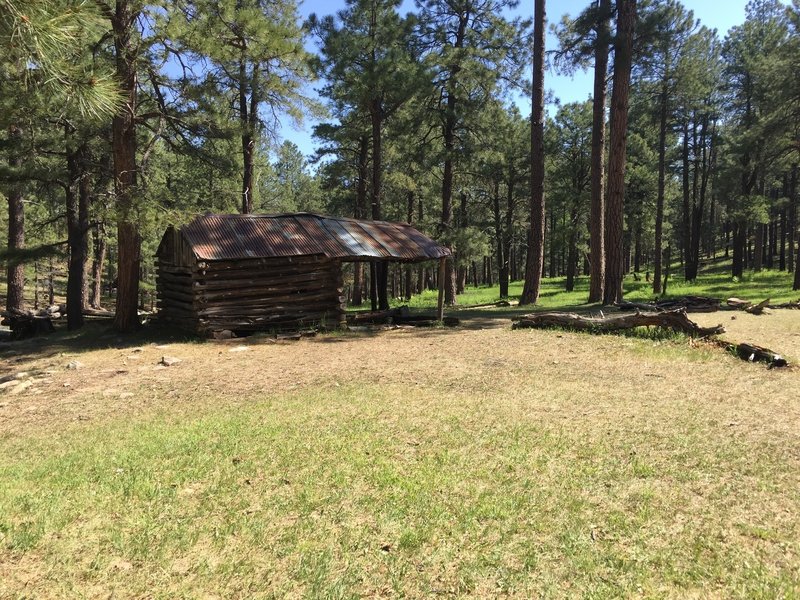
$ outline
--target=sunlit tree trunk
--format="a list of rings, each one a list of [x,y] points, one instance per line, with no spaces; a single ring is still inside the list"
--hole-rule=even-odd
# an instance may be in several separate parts
[[[526,266],[525,280],[522,294],[519,301],[521,305],[536,303],[539,297],[544,259],[545,224],[544,173],[544,147],[543,143],[544,125],[544,81],[545,29],[546,23],[545,0],[534,0],[534,39],[532,105],[531,130],[531,190],[529,244]]]
[[[611,124],[608,187],[606,218],[606,249],[607,259],[604,298],[604,304],[613,304],[623,300],[624,259],[623,232],[626,154],[628,113],[633,39],[636,17],[636,0],[618,0],[617,34],[615,44],[614,81],[611,103]]]

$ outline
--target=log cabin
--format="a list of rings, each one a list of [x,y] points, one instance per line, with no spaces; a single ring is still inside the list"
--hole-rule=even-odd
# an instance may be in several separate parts
[[[293,330],[315,326],[335,328],[345,323],[345,297],[343,293],[342,263],[361,261],[410,263],[445,259],[451,252],[408,224],[324,216],[309,213],[274,215],[204,214],[181,227],[169,226],[156,252],[158,317],[162,322],[199,335],[210,335],[223,330],[241,334],[263,331]]]

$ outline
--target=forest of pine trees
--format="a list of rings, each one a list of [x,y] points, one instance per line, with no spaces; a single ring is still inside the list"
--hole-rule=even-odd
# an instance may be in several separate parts
[[[724,33],[706,27],[678,0],[588,0],[582,13],[561,19],[557,3],[530,2],[529,20],[510,17],[516,0],[421,0],[406,14],[399,0],[347,0],[342,11],[301,20],[294,0],[94,0],[0,0],[0,191],[8,208],[0,217],[0,231],[7,231],[7,247],[0,255],[6,282],[6,311],[32,306],[58,273],[65,277],[70,329],[82,326],[81,307],[98,306],[114,291],[116,329],[126,332],[138,327],[138,309],[152,305],[154,252],[165,228],[205,211],[273,213],[300,211],[409,222],[454,250],[443,281],[435,281],[434,269],[355,265],[347,275],[351,305],[371,300],[376,309],[433,285],[443,286],[448,304],[468,285],[500,284],[500,296],[508,296],[509,280],[526,279],[521,303],[536,303],[541,277],[563,277],[568,291],[579,277],[591,278],[589,301],[621,301],[626,275],[649,279],[658,296],[670,261],[674,276],[694,281],[704,260],[726,260],[732,278],[762,268],[794,272],[794,289],[800,289],[800,248],[797,215],[800,109],[800,2],[751,0],[745,22]],[[563,104],[547,96],[548,74],[580,71],[594,72],[593,99]],[[291,140],[291,127],[313,120],[318,152],[306,157]],[[552,26],[559,48],[545,54],[544,37]]]

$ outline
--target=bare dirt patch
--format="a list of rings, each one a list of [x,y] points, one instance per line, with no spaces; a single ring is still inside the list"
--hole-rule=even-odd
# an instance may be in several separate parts
[[[224,406],[234,406],[255,397],[358,382],[415,386],[441,386],[452,391],[480,389],[508,393],[535,380],[543,391],[559,389],[585,402],[584,409],[594,411],[599,399],[625,394],[640,398],[667,398],[672,403],[688,400],[731,402],[754,395],[767,401],[786,405],[799,371],[767,372],[761,365],[747,365],[715,349],[693,349],[683,342],[657,342],[613,336],[596,336],[555,331],[512,332],[508,328],[437,330],[396,329],[365,334],[338,334],[281,343],[259,336],[228,342],[153,342],[98,349],[81,349],[81,342],[61,346],[31,345],[5,349],[7,359],[0,375],[19,372],[32,373],[28,386],[0,396],[0,433],[12,436],[108,419],[146,417],[159,412],[192,414]],[[792,357],[800,357],[800,312],[778,311],[762,316],[722,313],[691,315],[704,326],[725,319],[728,340],[755,342]]]
[[[109,339],[104,349],[82,341],[3,348],[3,373],[24,369],[36,375],[28,388],[0,396],[0,465],[7,485],[0,493],[0,594],[45,597],[149,596],[155,591],[173,596],[344,596],[572,597],[576,595],[677,597],[788,596],[798,587],[800,486],[800,371],[746,363],[716,348],[674,341],[530,330],[512,331],[508,328],[479,330],[394,330],[373,334],[344,334],[277,343],[258,337],[222,343]],[[800,313],[738,321],[732,335],[781,350],[782,331],[796,331]],[[181,360],[165,367],[164,356]]]

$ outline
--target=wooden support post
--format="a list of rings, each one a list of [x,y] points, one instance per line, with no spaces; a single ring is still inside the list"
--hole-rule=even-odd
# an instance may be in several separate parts
[[[442,321],[444,317],[444,294],[445,280],[446,258],[440,258],[439,263],[438,286],[437,320]]]

